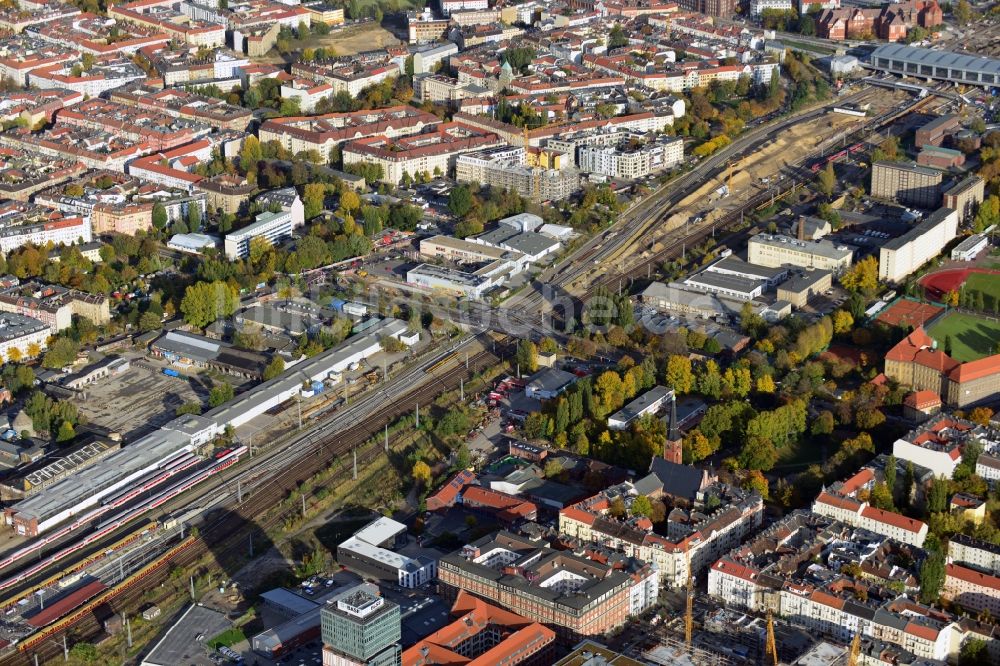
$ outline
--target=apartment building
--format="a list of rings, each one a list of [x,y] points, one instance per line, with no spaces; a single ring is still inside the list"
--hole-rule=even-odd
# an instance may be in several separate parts
[[[262,238],[272,245],[276,245],[291,236],[293,231],[293,223],[291,211],[282,211],[277,213],[267,212],[258,214],[252,224],[226,235],[224,239],[224,252],[226,257],[232,260],[245,258],[249,256],[250,244],[254,238]]]
[[[935,208],[940,204],[943,171],[911,163],[893,162],[876,162],[872,167],[872,177],[871,196],[924,208]]]
[[[579,167],[582,171],[601,174],[609,177],[632,180],[645,177],[663,170],[671,168],[683,161],[683,139],[675,137],[668,140],[651,142],[638,147],[618,146],[583,146],[578,149],[577,156]]]
[[[108,299],[101,295],[94,295],[53,285],[44,285],[33,281],[0,290],[0,312],[14,313],[40,320],[52,329],[53,334],[71,327],[73,316],[85,317],[98,326],[109,324],[111,319]]]
[[[983,429],[974,423],[948,415],[939,414],[895,441],[893,445],[893,454],[897,459],[908,461],[932,471],[935,477],[952,478],[955,470],[961,462],[962,449],[981,435]]]
[[[90,242],[93,238],[90,219],[76,215],[65,217],[47,208],[14,201],[8,201],[0,206],[0,252],[6,254],[27,244],[43,247],[50,243],[54,245],[67,245]]]
[[[451,24],[448,19],[435,19],[427,7],[424,12],[420,13],[411,12],[407,14],[408,44],[428,44],[444,38],[447,34]]]
[[[375,136],[349,142],[342,148],[343,164],[372,163],[381,166],[383,171],[382,181],[394,185],[401,181],[404,173],[412,176],[418,174],[451,174],[457,157],[462,154],[500,145],[501,141],[497,135],[459,122],[452,122],[436,126],[422,134],[392,139],[386,136]]]
[[[419,50],[413,54],[413,69],[414,75],[426,74],[434,71],[439,64],[445,63],[449,57],[458,53],[458,46],[450,42],[445,44]]]
[[[220,47],[226,44],[226,27],[221,23],[192,19],[183,12],[177,0],[137,0],[133,2],[108,7],[109,16],[125,23],[139,25],[168,35],[176,41],[200,47]]]
[[[870,506],[867,501],[862,501],[857,498],[858,491],[871,485],[874,478],[871,470],[865,469],[854,476],[821,492],[813,503],[811,512],[830,517],[846,524],[862,528],[891,538],[903,543],[922,546],[928,531],[928,526],[921,521]]]
[[[1000,546],[989,542],[980,540],[964,534],[955,534],[949,539],[948,548],[948,562],[958,564],[990,573],[995,575],[1000,573]]]
[[[989,573],[985,573],[957,564],[950,563],[946,565],[946,572],[944,584],[941,590],[942,598],[949,601],[964,610],[971,613],[979,613],[988,612],[992,617],[996,617],[1000,612],[1000,577]]]
[[[811,632],[844,643],[850,642],[856,633],[902,647],[920,658],[944,660],[953,654],[965,633],[951,614],[921,605],[887,587],[884,582],[896,582],[915,594],[918,587],[917,579],[905,569],[893,565],[902,557],[919,557],[920,552],[887,538],[873,539],[873,534],[849,526],[829,517],[803,511],[796,511],[775,523],[749,543],[734,550],[713,564],[708,575],[708,593],[726,603],[728,607],[763,612],[770,611]],[[846,563],[856,564],[861,574],[853,578],[837,571]],[[811,576],[796,575],[806,567],[810,568]]]
[[[12,79],[20,86],[28,87],[28,73],[34,70],[76,60],[79,52],[70,48],[50,43],[27,34],[17,34],[0,37],[0,77]]]
[[[46,347],[48,338],[53,334],[49,325],[35,318],[14,313],[4,312],[0,316],[0,356],[5,361],[16,361],[22,359],[29,359],[39,357]]]
[[[158,111],[129,106],[102,99],[90,99],[62,111],[57,116],[58,126],[80,127],[109,132],[134,143],[141,143],[147,152],[164,151],[186,144],[211,133],[212,127],[197,122],[173,117]]]
[[[972,175],[963,179],[943,192],[942,199],[942,207],[957,211],[960,222],[964,223],[971,219],[985,195],[985,182],[980,176]]]
[[[783,235],[757,234],[748,240],[748,263],[772,267],[793,266],[805,268],[828,270],[837,276],[852,265],[853,250],[843,245],[837,245],[827,240],[816,240],[812,241],[800,240]]]
[[[495,148],[460,155],[455,162],[455,179],[460,182],[474,182],[498,188],[511,190],[536,203],[563,200],[580,189],[580,173],[572,169],[551,169],[538,166],[528,166],[525,150],[520,147],[500,146]]]
[[[631,617],[640,614],[655,604],[659,590],[657,573],[647,564],[631,557],[609,565],[605,559],[551,549],[544,541],[535,541],[503,531],[473,542],[442,558],[439,563],[439,592],[447,601],[456,601],[462,591],[507,609],[531,621],[543,623],[555,630],[558,642],[570,646],[584,637],[601,635],[620,627]]]
[[[229,104],[219,99],[179,89],[167,89],[161,90],[145,86],[132,86],[127,89],[116,89],[108,96],[112,102],[160,112],[169,116],[183,119],[225,130],[245,131],[254,114],[249,109]]]
[[[57,88],[70,90],[92,98],[100,97],[105,92],[147,79],[146,73],[127,58],[118,56],[110,56],[100,59],[88,69],[84,70],[81,59],[65,60],[33,70],[28,73],[28,84],[43,89]]]
[[[567,540],[584,548],[594,543],[621,550],[626,554],[655,565],[662,585],[678,589],[686,585],[689,571],[694,576],[700,576],[714,561],[738,545],[761,525],[764,503],[758,494],[715,483],[700,470],[655,457],[650,474],[632,484],[627,482],[560,510],[559,531]],[[640,494],[655,498],[666,495],[685,499],[693,504],[690,510],[676,508],[669,514],[667,535],[655,533],[651,521],[638,517],[613,518],[610,514],[611,502],[621,496],[627,508]],[[721,501],[721,506],[713,510],[705,508],[707,499],[714,496]]]
[[[297,62],[292,65],[291,71],[294,76],[313,79],[330,85],[332,94],[344,92],[356,98],[362,90],[385,80],[398,77],[400,73],[400,66],[394,62],[369,64],[360,62],[348,65],[310,64]]]
[[[407,106],[396,106],[382,109],[343,113],[334,113],[309,116],[298,116],[269,119],[263,122],[259,130],[260,142],[276,141],[292,153],[315,150],[322,156],[327,156],[333,147],[344,142],[374,136],[393,138],[421,133],[426,129],[440,124],[440,119],[433,114]]]
[[[938,255],[947,244],[957,236],[959,217],[957,211],[949,208],[939,208],[899,237],[890,240],[880,248],[879,263],[879,279],[886,282],[898,283],[926,263]]]

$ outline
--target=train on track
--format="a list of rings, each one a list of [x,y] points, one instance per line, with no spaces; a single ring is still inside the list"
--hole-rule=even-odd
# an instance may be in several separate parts
[[[97,524],[93,532],[14,575],[0,581],[0,590],[7,589],[35,575],[46,568],[114,532],[132,520],[170,500],[206,479],[236,463],[247,450],[246,446],[237,446],[220,453],[212,463],[199,471],[172,484],[124,511]],[[133,500],[144,492],[152,490],[174,475],[193,466],[203,460],[186,452],[181,452],[178,456],[165,462],[161,468],[139,479],[127,489],[108,499],[107,503],[82,516],[72,523],[16,551],[0,562],[0,569],[9,566],[42,549],[45,545],[55,542],[70,532],[89,524],[109,511]]]

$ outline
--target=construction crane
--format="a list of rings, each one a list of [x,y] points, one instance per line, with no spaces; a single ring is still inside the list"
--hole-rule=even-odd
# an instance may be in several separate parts
[[[778,666],[779,662],[774,631],[773,615],[771,610],[768,610],[767,617],[766,635],[765,654],[771,657],[773,662],[773,666]]]
[[[860,653],[861,641],[861,634],[859,630],[854,637],[852,641],[850,651],[848,657],[847,666],[858,666]]]
[[[685,554],[687,569],[686,601],[685,620],[685,642],[689,649],[692,647],[693,623],[693,600],[694,596],[693,583],[693,577],[689,545],[685,546]]]

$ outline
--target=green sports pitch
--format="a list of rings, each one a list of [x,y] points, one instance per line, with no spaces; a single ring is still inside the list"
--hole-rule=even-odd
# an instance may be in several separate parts
[[[979,359],[996,353],[996,344],[1000,339],[1000,322],[976,315],[961,313],[952,311],[942,316],[930,326],[928,333],[939,343],[939,348],[944,349],[946,337],[951,336],[951,356],[958,361],[965,362]]]

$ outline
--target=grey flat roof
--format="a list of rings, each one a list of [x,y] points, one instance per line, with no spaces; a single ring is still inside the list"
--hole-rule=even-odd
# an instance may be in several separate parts
[[[529,379],[528,385],[537,390],[550,391],[556,391],[574,382],[577,378],[574,374],[561,370],[553,368],[547,368],[538,372]]]
[[[549,237],[533,232],[525,232],[514,236],[505,241],[504,245],[516,251],[521,252],[529,256],[535,256],[550,251],[554,247],[558,246],[559,242]]]
[[[913,227],[904,234],[885,243],[882,249],[886,249],[896,251],[942,222],[945,217],[955,212],[952,208],[940,208],[929,214],[922,222]]]
[[[733,255],[721,259],[710,265],[705,269],[710,271],[723,270],[743,273],[747,275],[752,275],[764,279],[774,279],[788,272],[788,269],[781,267],[769,267],[752,264]]]
[[[957,116],[953,114],[944,114],[927,123],[919,128],[917,129],[924,131],[933,131],[938,129],[941,127],[945,127],[949,126],[957,121]]]
[[[943,171],[911,162],[887,161],[876,162],[874,166],[879,167],[893,168],[893,169],[915,173],[928,176],[943,176]]]
[[[886,58],[899,60],[904,62],[960,69],[971,71],[1000,74],[1000,60],[964,55],[948,51],[892,44],[887,44],[876,47],[871,55],[872,61],[878,58]]]
[[[633,400],[620,410],[613,414],[610,418],[611,419],[628,423],[646,410],[652,405],[661,401],[667,397],[672,393],[672,389],[662,386],[656,386]]]
[[[974,234],[962,240],[953,250],[959,252],[966,251],[971,249],[981,242],[985,237],[981,234]]]
[[[685,283],[692,286],[697,286],[702,285],[744,293],[748,294],[752,291],[762,286],[764,280],[707,271],[702,271],[686,279]]]
[[[789,237],[780,235],[758,234],[751,238],[749,242],[781,247],[790,247],[802,251],[836,260],[841,260],[852,255],[854,251],[847,246],[835,244],[827,240],[809,241],[802,241]]]
[[[190,442],[190,438],[178,432],[160,429],[120,449],[102,460],[76,472],[35,495],[15,504],[12,508],[25,519],[33,517],[41,522],[67,508],[80,503],[128,477],[183,449]]]
[[[319,608],[320,604],[305,598],[285,588],[277,588],[267,591],[261,594],[261,598],[267,602],[285,608],[295,615],[300,615],[314,609]]]
[[[406,525],[387,517],[383,516],[375,520],[356,532],[354,536],[366,542],[373,544],[380,544],[391,539],[395,538],[398,534],[406,532]]]
[[[472,287],[477,287],[490,279],[488,278],[471,273],[448,267],[424,263],[417,266],[407,271],[407,275],[424,276],[430,277],[451,282],[457,285]]]
[[[819,269],[805,272],[792,277],[777,288],[784,290],[796,292],[801,292],[811,287],[825,278],[833,275],[830,271]]]
[[[188,666],[214,666],[214,662],[210,660],[204,641],[213,638],[230,627],[231,623],[223,613],[198,605],[192,605],[158,642],[152,651],[142,662],[142,666],[177,666],[181,664]],[[202,640],[197,640],[198,636],[203,636]]]
[[[475,239],[491,246],[499,247],[500,244],[516,236],[521,232],[516,228],[510,225],[502,224],[496,228],[475,237]]]
[[[957,183],[948,189],[944,191],[943,195],[958,195],[963,193],[983,180],[982,178],[976,175],[970,175]]]

